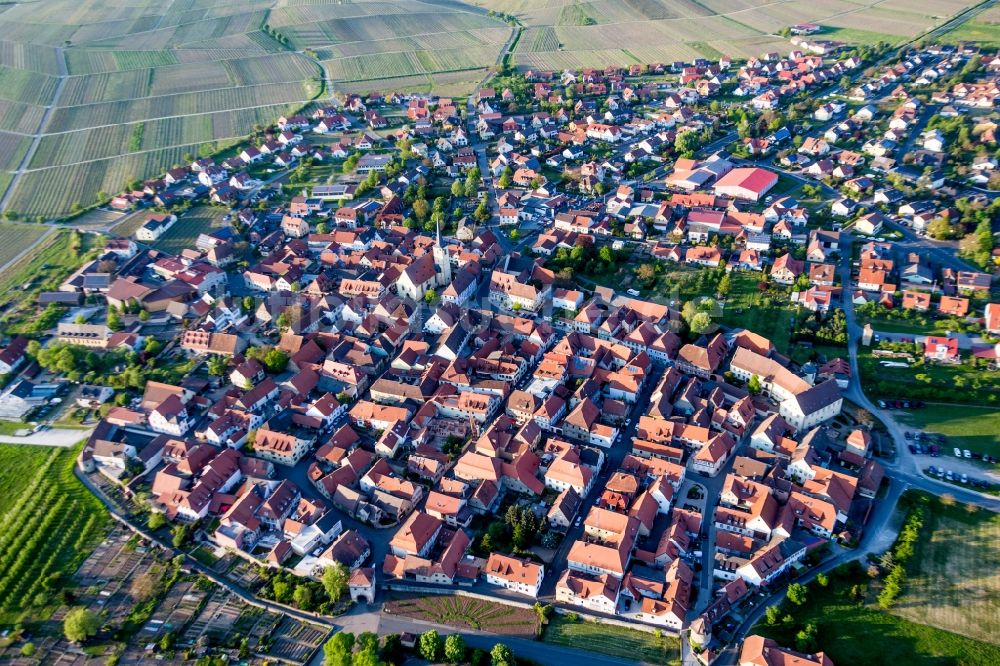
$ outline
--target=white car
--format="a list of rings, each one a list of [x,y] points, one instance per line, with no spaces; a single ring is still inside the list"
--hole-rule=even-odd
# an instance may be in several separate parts
[[[957,457],[961,458],[962,456],[962,450],[955,446],[954,451],[954,455]]]
[[[970,450],[966,449],[963,452],[965,458],[972,458]]]

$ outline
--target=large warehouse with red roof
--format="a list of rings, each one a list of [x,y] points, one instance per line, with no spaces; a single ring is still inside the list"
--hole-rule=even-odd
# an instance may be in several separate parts
[[[717,181],[714,187],[715,194],[753,201],[758,201],[772,188],[777,184],[779,178],[777,174],[766,169],[760,168],[735,168]]]

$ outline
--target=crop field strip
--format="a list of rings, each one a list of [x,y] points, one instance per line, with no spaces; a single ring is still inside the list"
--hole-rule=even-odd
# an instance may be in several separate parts
[[[20,253],[33,246],[47,231],[46,226],[18,223],[0,223],[0,267],[5,266],[10,262]]]
[[[70,449],[51,449],[40,447],[3,445],[0,449],[0,485],[5,497],[11,498],[0,517],[0,591],[0,619],[6,622],[23,609],[36,602],[36,597],[42,594],[42,605],[48,605],[43,586],[49,576],[57,572],[67,578],[83,560],[86,552],[102,534],[107,523],[107,517],[100,503],[73,475],[74,451]]]

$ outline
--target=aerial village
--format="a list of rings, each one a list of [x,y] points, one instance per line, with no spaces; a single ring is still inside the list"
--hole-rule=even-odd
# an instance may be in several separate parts
[[[800,33],[789,54],[576,71],[502,73],[466,101],[387,92],[345,96],[301,115],[285,117],[224,159],[198,158],[112,198],[110,205],[141,218],[132,236],[113,238],[55,291],[41,293],[38,308],[60,311],[47,346],[115,357],[121,377],[169,362],[184,365],[175,379],[110,386],[74,351],[67,372],[37,342],[15,337],[0,354],[3,371],[16,375],[0,397],[0,416],[26,419],[64,389],[99,422],[77,461],[83,472],[161,515],[192,544],[309,579],[336,565],[347,568],[351,600],[373,604],[388,590],[459,587],[500,599],[551,603],[596,618],[616,618],[690,636],[707,663],[728,628],[770,590],[820,562],[833,545],[849,549],[860,543],[884,479],[879,434],[846,403],[855,375],[844,336],[841,352],[804,359],[728,314],[719,281],[747,280],[822,326],[844,326],[843,313],[915,311],[968,321],[983,335],[929,335],[880,357],[923,355],[931,363],[996,362],[1000,347],[979,340],[1000,333],[1000,303],[989,302],[994,250],[973,258],[926,249],[927,240],[975,233],[975,220],[998,212],[983,186],[997,183],[996,106],[1000,93],[1000,56],[941,45],[912,50],[893,65],[865,74],[867,54]],[[225,225],[192,233],[190,246],[169,252],[159,243],[199,205],[225,212]],[[675,269],[710,276],[697,296],[648,288],[655,276]],[[654,271],[627,284],[601,280],[624,264]],[[743,651],[777,655],[782,648],[752,636]],[[311,169],[336,163],[325,183],[309,182]],[[878,347],[881,334],[867,324],[861,344]]]

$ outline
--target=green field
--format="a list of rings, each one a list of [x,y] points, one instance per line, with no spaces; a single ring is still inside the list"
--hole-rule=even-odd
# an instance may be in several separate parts
[[[870,398],[905,398],[988,406],[1000,403],[1000,371],[973,366],[966,362],[954,365],[923,362],[922,357],[913,354],[915,362],[911,367],[888,367],[881,364],[879,359],[871,355],[869,349],[861,347],[859,351],[858,360],[863,389]]]
[[[32,617],[61,603],[59,591],[103,533],[108,521],[107,515],[101,504],[74,476],[73,469],[78,448],[62,449],[0,444],[0,491],[6,499],[0,519],[0,606],[0,623],[16,622],[30,608]]]
[[[167,252],[178,253],[183,249],[193,247],[199,234],[227,226],[222,218],[228,213],[227,209],[219,207],[202,206],[193,209],[178,218],[177,222],[154,244],[156,248]]]
[[[578,650],[595,652],[612,656],[655,664],[680,664],[680,643],[675,637],[659,636],[650,633],[604,624],[580,621],[570,622],[563,615],[555,614],[546,626],[543,641],[572,648]]]
[[[898,420],[921,430],[947,435],[949,447],[959,447],[993,455],[1000,456],[1000,411],[994,408],[932,404],[928,404],[924,408],[910,412],[900,412],[895,415]]]
[[[796,608],[784,603],[780,616],[790,618],[790,622],[781,621],[769,626],[764,619],[754,626],[751,633],[764,635],[794,649],[797,634],[806,624],[813,623],[817,629],[815,649],[822,650],[835,664],[862,664],[870,666],[990,666],[1000,663],[1000,647],[906,619],[892,612],[881,611],[874,602],[874,593],[869,590],[863,602],[854,601],[849,594],[854,585],[867,590],[869,579],[860,568],[849,574],[831,574],[829,587],[822,588],[814,584],[809,587],[805,604]],[[905,598],[897,604],[901,609],[908,602]]]
[[[83,260],[93,258],[95,249],[103,244],[100,236],[61,229],[32,250],[0,275],[0,309],[4,310],[0,323],[0,329],[10,333],[30,331],[33,324],[38,323],[36,299],[39,292],[56,290],[61,282],[80,266]]]
[[[986,20],[982,17],[977,17],[962,24],[942,35],[941,40],[951,43],[966,42],[974,42],[983,48],[1000,49],[1000,23]]]
[[[770,339],[779,351],[787,353],[789,345],[794,309],[786,304],[787,295],[773,295],[761,294],[758,288],[759,276],[752,273],[732,272],[731,277],[731,287],[727,297],[721,323],[727,326],[747,329]]]
[[[933,500],[915,555],[908,567],[908,575],[902,596],[892,612],[913,621],[932,625],[980,641],[1000,645],[1000,515],[985,511],[969,512],[965,506],[955,505],[947,506]]]
[[[27,224],[11,223],[0,223],[0,267],[4,266],[20,253],[29,248],[41,238],[46,231],[45,226]]]

